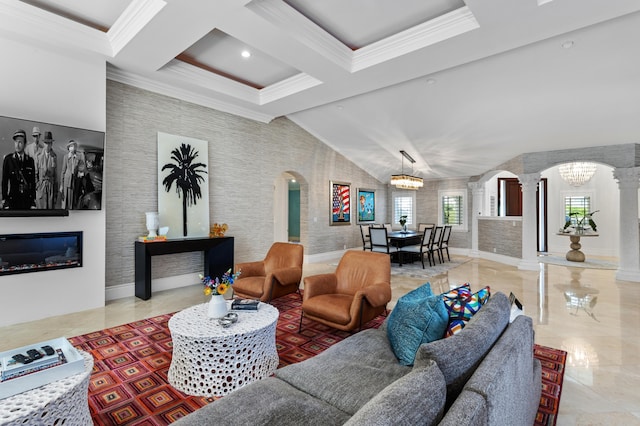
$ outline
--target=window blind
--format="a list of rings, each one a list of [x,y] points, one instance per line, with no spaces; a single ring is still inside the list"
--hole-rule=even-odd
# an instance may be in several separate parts
[[[463,208],[462,205],[462,196],[442,196],[442,203],[443,225],[461,225],[462,223]]]
[[[405,215],[407,216],[407,224],[411,225],[414,223],[413,216],[413,198],[410,196],[395,196],[394,199],[394,223],[399,223],[400,216]]]
[[[577,221],[583,217],[587,214],[592,211],[591,209],[590,196],[566,196],[565,199],[565,221],[570,220],[573,226],[577,226]],[[574,216],[571,216],[571,213],[578,213],[578,217]]]

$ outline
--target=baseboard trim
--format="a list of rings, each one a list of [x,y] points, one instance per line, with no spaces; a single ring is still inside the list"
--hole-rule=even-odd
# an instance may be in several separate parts
[[[192,273],[177,276],[158,278],[152,280],[152,294],[155,292],[189,286],[193,285],[199,282],[199,273]],[[106,287],[105,294],[105,300],[107,301],[136,296],[135,295],[135,284],[133,283],[124,284]]]

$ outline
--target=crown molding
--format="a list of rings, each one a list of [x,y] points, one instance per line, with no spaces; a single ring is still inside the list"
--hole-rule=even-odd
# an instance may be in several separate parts
[[[145,26],[155,17],[157,13],[165,7],[167,3],[163,0],[133,0],[108,31],[107,36],[111,44],[113,56],[117,55],[142,29]]]
[[[478,28],[479,24],[468,7],[464,6],[458,9],[371,44],[355,51],[351,71],[355,72],[407,54],[420,49],[457,36]]]
[[[305,73],[301,73],[276,83],[275,83],[259,91],[259,101],[260,105],[268,104],[269,103],[306,90],[321,84],[323,82]]]
[[[180,82],[185,82],[215,91],[252,104],[259,105],[259,90],[241,83],[179,60],[173,59],[159,71],[157,73],[168,76]]]
[[[284,30],[295,40],[300,41],[320,55],[333,63],[346,70],[350,70],[353,56],[353,51],[320,27],[305,17],[293,8],[281,0],[253,0],[246,5],[247,8],[268,21],[276,27]]]
[[[87,26],[19,1],[11,0],[0,0],[0,26],[4,30],[18,35],[19,39],[34,40],[39,44],[46,43],[59,47],[63,45],[66,49],[78,48],[94,52],[106,57],[110,57],[112,53],[111,46],[105,33]]]
[[[109,66],[107,69],[107,79],[178,99],[217,110],[264,123],[268,123],[277,117],[271,115],[262,113],[254,110],[211,98],[211,97],[180,88],[152,79],[128,72]]]

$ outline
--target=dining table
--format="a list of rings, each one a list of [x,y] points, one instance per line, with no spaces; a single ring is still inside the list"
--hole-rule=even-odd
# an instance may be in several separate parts
[[[392,231],[387,234],[389,245],[392,245],[398,248],[397,254],[399,266],[402,266],[403,263],[407,263],[407,258],[406,260],[405,255],[409,254],[401,251],[402,247],[421,243],[421,234],[415,231],[411,230],[405,231]]]

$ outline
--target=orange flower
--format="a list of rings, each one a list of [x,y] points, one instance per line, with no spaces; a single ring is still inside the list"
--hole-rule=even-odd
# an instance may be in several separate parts
[[[225,294],[229,287],[229,286],[223,283],[222,283],[218,285],[217,289],[217,293],[221,295]]]

